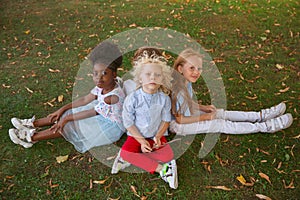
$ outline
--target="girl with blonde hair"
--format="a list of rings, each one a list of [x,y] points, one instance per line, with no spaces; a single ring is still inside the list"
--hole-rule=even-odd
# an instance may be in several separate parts
[[[175,118],[170,125],[170,130],[180,135],[208,133],[244,134],[263,132],[267,132],[272,133],[289,127],[292,123],[293,119],[291,114],[284,114],[286,107],[285,103],[281,103],[268,109],[264,109],[258,112],[253,111],[249,112],[239,111],[229,111],[222,109],[218,109],[213,105],[199,105],[193,98],[193,94],[192,83],[195,83],[199,78],[202,72],[203,62],[204,57],[196,51],[192,49],[186,49],[181,52],[174,63],[173,82],[171,100],[172,98],[172,113]]]

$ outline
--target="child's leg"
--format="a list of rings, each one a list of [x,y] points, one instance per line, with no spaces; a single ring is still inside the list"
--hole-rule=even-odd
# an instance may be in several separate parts
[[[216,118],[218,119],[222,119],[231,121],[236,122],[257,122],[261,121],[261,116],[260,112],[256,112],[252,111],[248,112],[244,111],[229,111],[222,109],[218,109]]]
[[[45,117],[46,118],[36,119],[33,123],[34,127],[41,127],[46,126],[53,125],[54,121],[53,123],[53,119],[51,122],[51,118]]]
[[[47,129],[39,132],[34,133],[34,134],[31,138],[31,139],[33,142],[43,140],[52,139],[62,137],[62,135],[61,134],[57,132],[53,132],[53,130]]]
[[[261,132],[267,132],[267,127],[266,123],[261,123],[239,122],[234,122],[226,120],[220,119],[215,119],[213,120],[204,121],[188,124],[179,124],[174,121],[172,121],[170,125],[172,130],[174,130],[177,134],[182,135],[198,134],[205,133],[216,133],[237,134],[245,134]]]
[[[218,109],[217,112],[217,119],[221,119],[233,121],[238,122],[263,122],[277,117],[283,115],[286,109],[286,106],[283,102],[270,108],[264,109],[258,112],[252,111],[229,111],[222,109]]]
[[[30,119],[26,119],[12,118],[11,121],[14,127],[20,130],[25,129],[30,129],[40,127],[51,125],[55,122],[54,121],[50,119],[52,118],[47,118],[35,119],[35,116],[34,116]]]
[[[136,141],[133,137],[128,136],[128,137],[123,146],[122,147],[121,154],[120,154],[123,159],[132,164],[151,173],[155,172],[156,171],[159,164],[158,161],[155,160],[148,156],[150,155],[147,155],[152,153],[142,153],[140,147],[141,147],[140,143]]]
[[[166,163],[171,161],[174,157],[173,151],[169,144],[167,144],[167,141],[165,137],[162,137],[161,140],[162,145],[164,142],[164,146],[163,146],[158,149],[155,149],[150,153],[147,155],[154,160],[159,161],[163,163]],[[153,146],[154,142],[153,140],[149,139],[148,142],[150,143],[151,147]]]

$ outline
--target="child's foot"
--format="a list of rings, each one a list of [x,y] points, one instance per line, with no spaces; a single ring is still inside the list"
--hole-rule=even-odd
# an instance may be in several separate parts
[[[9,136],[12,142],[16,143],[14,144],[19,144],[25,148],[29,148],[32,147],[33,144],[31,140],[31,137],[34,132],[34,129],[30,130],[28,129],[27,131],[25,130],[9,129]]]
[[[125,169],[125,168],[130,166],[131,164],[128,162],[124,160],[120,157],[120,150],[117,156],[114,161],[111,172],[112,174],[116,174],[121,170]]]
[[[279,104],[270,108],[261,110],[261,121],[264,122],[271,119],[275,118],[282,115],[286,110],[286,106],[284,102],[283,102]]]
[[[283,129],[285,129],[292,125],[293,119],[293,118],[291,114],[289,113],[283,115],[273,119],[267,120],[265,123],[267,127],[267,131],[265,132],[273,133]]]
[[[160,175],[162,179],[168,183],[169,183],[169,186],[174,189],[177,189],[178,185],[177,169],[176,162],[177,161],[173,160],[168,163],[163,164],[163,167],[161,171],[160,170]]]
[[[15,128],[19,129],[19,130],[31,128],[34,128],[33,121],[34,123],[35,117],[34,115],[31,119],[23,119],[13,118],[12,117],[11,122]]]

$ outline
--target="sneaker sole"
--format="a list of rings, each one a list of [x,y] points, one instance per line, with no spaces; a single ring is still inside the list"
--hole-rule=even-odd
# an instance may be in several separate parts
[[[177,169],[176,161],[174,160],[171,161],[172,169],[174,169],[174,175],[173,173],[174,177],[174,187],[172,187],[170,188],[177,189],[178,185]]]
[[[288,128],[292,125],[293,121],[293,116],[289,113],[285,114],[288,116],[289,120],[285,128],[284,129]]]
[[[27,143],[19,139],[15,133],[15,130],[13,129],[9,129],[9,136],[11,140],[13,143],[18,144],[24,147],[24,148],[28,148],[32,147],[33,144],[29,143]]]
[[[289,128],[292,124],[293,122],[293,118],[291,114],[290,113],[286,113],[288,114],[284,114],[288,117],[288,120],[286,124],[283,128],[268,132],[270,133],[274,133],[279,131],[285,129]]]

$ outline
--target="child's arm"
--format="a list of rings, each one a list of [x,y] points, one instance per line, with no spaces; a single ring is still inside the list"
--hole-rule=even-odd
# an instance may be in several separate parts
[[[216,111],[216,107],[213,105],[203,105],[194,101],[191,103],[193,103],[193,107],[195,107],[199,109],[199,110],[207,113],[214,112]]]
[[[152,151],[152,149],[148,141],[142,136],[138,130],[135,125],[133,125],[127,128],[128,132],[130,132],[130,133],[132,136],[133,137],[141,144],[141,150],[143,153],[147,153]]]
[[[97,112],[93,109],[89,109],[91,110],[87,110],[75,113],[76,114],[71,114],[66,116],[62,119],[56,124],[52,127],[51,126],[51,130],[57,131],[62,130],[66,123],[72,121],[83,119],[95,116],[97,115]]]
[[[70,103],[65,105],[56,111],[48,115],[48,119],[49,117],[51,122],[57,121],[60,117],[61,117],[64,112],[72,108],[74,108],[82,106],[87,104],[91,102],[96,99],[96,96],[94,94],[90,93],[89,94],[83,97],[81,97],[74,101]]]
[[[168,122],[162,121],[160,125],[159,129],[157,133],[153,139],[155,143],[155,148],[159,148],[161,145],[160,138],[161,140],[161,138],[167,130],[169,126],[170,123]]]
[[[182,124],[196,123],[195,122],[210,120],[215,119],[216,112],[209,112],[211,113],[200,114],[202,115],[190,116],[186,116],[179,114],[176,116],[175,115],[176,121],[177,123]]]

